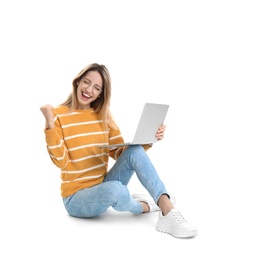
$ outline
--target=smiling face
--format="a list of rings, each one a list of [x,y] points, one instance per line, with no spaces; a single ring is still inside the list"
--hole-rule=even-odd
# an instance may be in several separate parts
[[[78,104],[77,109],[84,110],[90,109],[91,108],[90,104],[97,99],[100,95],[102,91],[103,85],[102,77],[98,71],[88,71],[81,79],[78,83],[77,94]]]

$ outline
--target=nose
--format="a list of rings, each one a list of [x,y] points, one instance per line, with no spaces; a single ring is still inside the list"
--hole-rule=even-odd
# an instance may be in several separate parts
[[[87,91],[92,93],[93,89],[93,88],[92,84],[89,84],[85,86],[85,88]]]

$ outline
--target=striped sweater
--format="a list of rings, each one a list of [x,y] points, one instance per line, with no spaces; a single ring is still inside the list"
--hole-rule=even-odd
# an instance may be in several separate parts
[[[61,196],[66,197],[71,195],[81,189],[90,187],[101,183],[108,171],[108,162],[109,156],[116,160],[125,148],[115,148],[111,149],[107,148],[99,148],[98,145],[119,143],[124,142],[119,129],[117,130],[105,130],[101,120],[100,121],[96,113],[92,109],[86,110],[74,110],[69,113],[68,108],[64,106],[61,106],[54,109],[55,119],[55,129],[44,129],[45,133],[47,148],[47,150],[52,161],[61,171]],[[146,150],[150,147],[146,145],[144,148]]]

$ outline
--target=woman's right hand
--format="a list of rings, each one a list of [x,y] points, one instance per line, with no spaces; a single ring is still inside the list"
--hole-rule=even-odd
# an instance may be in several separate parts
[[[54,118],[55,116],[53,112],[53,106],[48,104],[43,106],[40,109],[44,116],[46,120],[46,126],[45,124],[46,129],[50,129],[54,128]]]

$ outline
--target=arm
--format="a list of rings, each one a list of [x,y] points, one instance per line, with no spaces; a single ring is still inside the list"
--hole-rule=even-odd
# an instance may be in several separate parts
[[[65,146],[63,137],[60,123],[58,119],[56,117],[53,112],[53,107],[50,105],[46,105],[40,108],[40,109],[44,116],[46,120],[45,125],[45,131],[44,129],[46,139],[47,149],[48,152],[51,159],[55,165],[59,168],[63,168],[67,165],[68,161],[68,152],[66,146]]]

